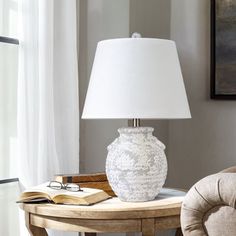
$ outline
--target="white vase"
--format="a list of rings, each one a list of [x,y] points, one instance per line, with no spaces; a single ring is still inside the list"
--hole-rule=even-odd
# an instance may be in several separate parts
[[[139,127],[135,128],[124,128],[118,129],[120,136],[112,143],[108,147],[108,154],[106,162],[106,171],[109,182],[113,190],[121,201],[132,201],[136,202],[153,200],[157,196],[165,182],[167,171],[167,160],[164,152],[165,146],[157,138],[152,135],[154,129],[149,127]]]

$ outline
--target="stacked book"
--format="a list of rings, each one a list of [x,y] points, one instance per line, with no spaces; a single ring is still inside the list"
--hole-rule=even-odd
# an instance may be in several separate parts
[[[73,183],[79,184],[81,188],[91,188],[100,189],[104,191],[109,195],[114,197],[115,196],[116,196],[108,182],[108,181],[107,177],[105,173],[97,173],[93,174],[85,174],[65,175],[57,175],[55,178],[55,180],[64,183],[62,184]]]

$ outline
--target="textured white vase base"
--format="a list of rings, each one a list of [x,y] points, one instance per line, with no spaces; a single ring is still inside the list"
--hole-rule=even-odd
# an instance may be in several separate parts
[[[137,128],[122,128],[118,130],[120,135],[113,143],[108,146],[108,154],[106,164],[106,171],[109,182],[113,190],[122,201],[129,201],[133,202],[148,201],[155,199],[164,184],[167,173],[167,163],[164,151],[165,147],[157,138],[152,135],[153,128],[147,127],[139,127]]]

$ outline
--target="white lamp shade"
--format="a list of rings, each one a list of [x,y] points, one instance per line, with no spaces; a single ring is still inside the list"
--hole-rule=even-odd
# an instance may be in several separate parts
[[[121,39],[104,40],[98,43],[84,107],[82,118],[91,119],[95,118],[99,119],[131,119],[135,118],[148,119],[168,119],[189,118],[191,117],[180,66],[175,43],[169,40],[141,38],[127,38]]]

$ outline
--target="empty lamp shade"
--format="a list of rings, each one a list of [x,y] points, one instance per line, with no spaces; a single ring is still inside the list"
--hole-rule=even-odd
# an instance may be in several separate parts
[[[121,39],[104,40],[98,43],[85,102],[82,118],[91,119],[95,118],[106,119],[114,118],[115,119],[130,119],[134,118],[149,119],[168,119],[189,118],[191,117],[180,66],[175,43],[169,40],[141,38],[127,38]]]

